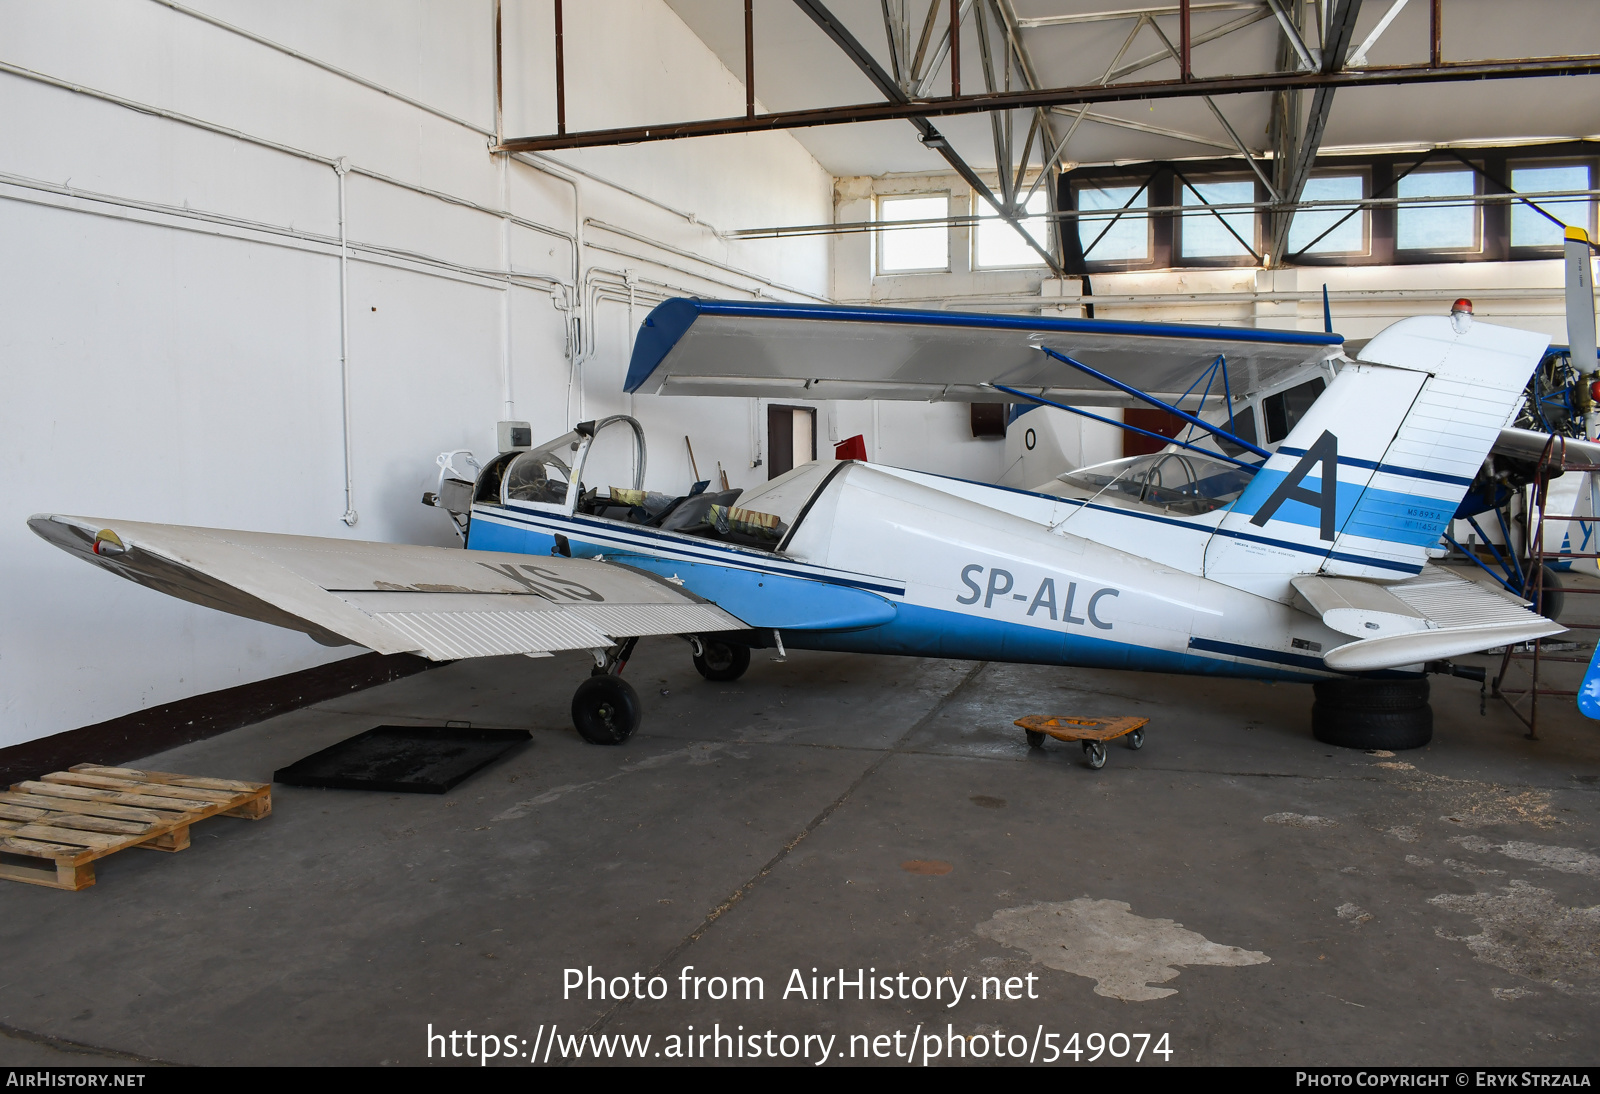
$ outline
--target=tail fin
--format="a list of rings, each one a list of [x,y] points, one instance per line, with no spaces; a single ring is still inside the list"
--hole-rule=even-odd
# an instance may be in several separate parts
[[[1413,317],[1393,324],[1373,339],[1315,402],[1233,506],[1206,550],[1206,576],[1279,599],[1288,596],[1287,577],[1313,573],[1393,581],[1419,573],[1429,548],[1436,546],[1499,432],[1516,413],[1526,382],[1549,343],[1546,335],[1473,322],[1469,312],[1448,317]]]

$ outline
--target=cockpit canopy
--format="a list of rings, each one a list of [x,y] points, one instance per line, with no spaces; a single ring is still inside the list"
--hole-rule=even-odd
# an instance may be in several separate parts
[[[1177,515],[1194,516],[1224,507],[1236,499],[1254,477],[1250,471],[1237,465],[1190,451],[1166,451],[1103,463],[1061,475],[1047,491],[1067,497],[1097,497],[1114,502],[1133,502]]]

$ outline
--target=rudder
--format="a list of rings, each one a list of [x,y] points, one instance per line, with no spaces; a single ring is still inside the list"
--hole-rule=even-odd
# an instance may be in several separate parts
[[[1470,321],[1470,315],[1408,318],[1385,329],[1334,379],[1237,500],[1207,547],[1205,576],[1282,600],[1289,599],[1288,577],[1312,573],[1395,582],[1418,573],[1445,530],[1499,432],[1515,415],[1527,380],[1549,342],[1545,335]]]

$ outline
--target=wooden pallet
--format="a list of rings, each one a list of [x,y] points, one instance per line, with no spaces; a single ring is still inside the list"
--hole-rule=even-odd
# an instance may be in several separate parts
[[[84,764],[13,785],[8,792],[0,792],[0,878],[74,891],[95,884],[94,861],[130,847],[175,852],[189,847],[189,828],[194,822],[218,815],[256,820],[271,813],[271,785]]]

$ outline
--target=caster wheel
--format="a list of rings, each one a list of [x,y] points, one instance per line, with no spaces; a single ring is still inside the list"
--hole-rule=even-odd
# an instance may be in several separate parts
[[[1091,768],[1098,770],[1104,766],[1107,754],[1104,742],[1096,740],[1084,740],[1082,744],[1086,764]]]
[[[1142,727],[1132,731],[1124,737],[1128,749],[1137,750],[1141,749],[1144,743],[1145,735],[1145,731]]]
[[[749,647],[719,641],[701,639],[702,654],[693,657],[694,668],[707,680],[721,682],[732,681],[741,677],[748,669],[751,659],[751,653]]]
[[[637,729],[642,719],[642,709],[637,693],[625,680],[613,675],[591,676],[578,687],[572,702],[572,718],[578,733],[589,743],[604,745],[618,745],[627,740]]]
[[[1039,749],[1043,747],[1047,736],[1043,731],[1025,730],[1028,747],[1032,749]]]

